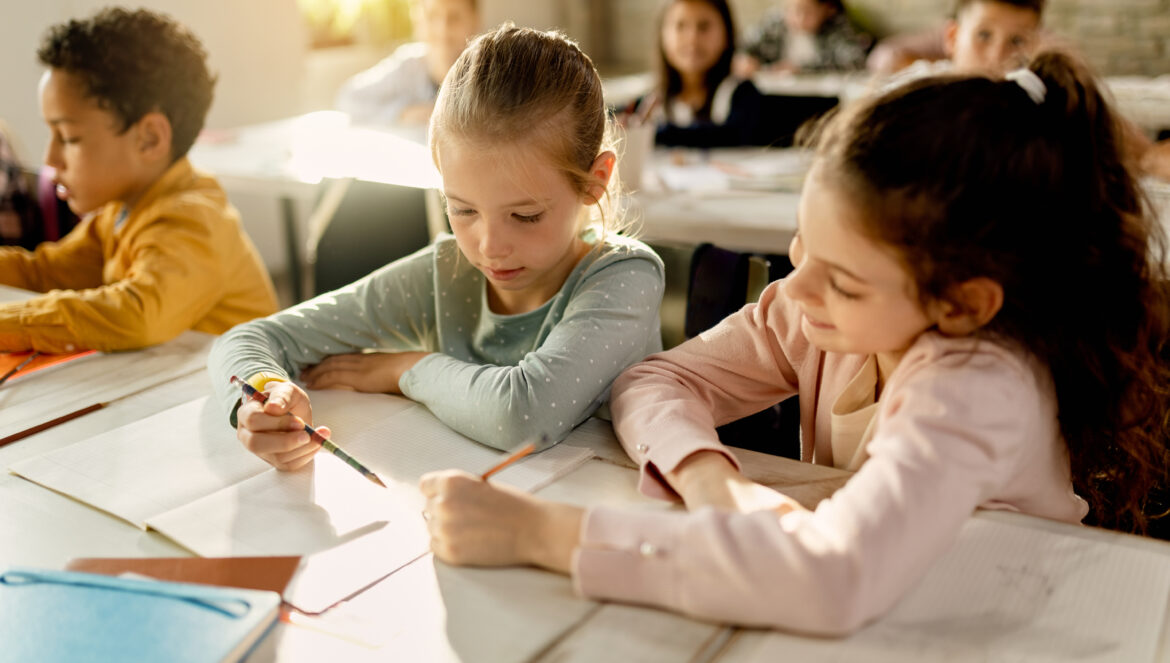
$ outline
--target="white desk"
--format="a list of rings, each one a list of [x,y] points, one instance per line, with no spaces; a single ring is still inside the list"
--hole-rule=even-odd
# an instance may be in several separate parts
[[[306,262],[303,239],[311,234],[307,210],[313,209],[321,192],[319,186],[323,180],[357,179],[429,190],[440,187],[441,181],[426,143],[425,129],[409,128],[398,130],[353,126],[345,114],[337,111],[320,111],[283,120],[233,129],[204,132],[188,154],[194,165],[215,175],[230,198],[252,195],[278,200],[281,208],[280,230],[271,231],[247,218],[243,221],[261,242],[273,235],[280,237],[284,250],[283,263],[288,269],[295,300],[300,301],[304,295],[302,272]],[[428,199],[428,221],[432,236],[447,225],[436,196]],[[270,257],[265,260],[272,266],[282,263]]]
[[[532,569],[478,569],[449,567],[426,555],[318,618],[295,617],[278,625],[248,660],[255,661],[385,661],[587,661],[600,660],[749,662],[762,654],[798,646],[832,647],[832,642],[716,625],[653,609],[585,601],[575,596],[568,578]],[[0,567],[17,564],[60,568],[69,558],[85,556],[171,556],[185,553],[161,537],[142,531],[91,508],[10,475],[2,475],[0,487]],[[0,450],[0,467],[37,455],[207,393],[210,386],[202,372],[114,402],[110,407]],[[639,505],[653,510],[673,508],[635,493],[636,470],[614,443],[596,439],[592,445],[598,457],[540,492],[545,497],[581,504]],[[845,472],[743,451],[740,456],[750,477],[785,489],[809,506],[834,491],[849,476]],[[1042,530],[1050,529],[1081,537],[1168,553],[1166,544],[1008,514],[981,514],[978,518],[1006,519]],[[1165,642],[1157,660],[1170,660]],[[956,637],[943,628],[938,638]]]
[[[867,72],[828,73],[820,74],[798,74],[776,71],[760,71],[752,76],[752,81],[760,92],[768,95],[833,97],[841,99],[852,99],[862,95],[869,89],[871,78]],[[655,75],[652,71],[634,74],[604,78],[602,82],[607,106],[620,109],[653,90],[655,83]]]
[[[1111,93],[1121,114],[1152,134],[1161,130],[1170,130],[1170,74],[1157,77],[1127,76],[1107,77],[1104,82]]]
[[[634,216],[640,237],[650,241],[661,240],[690,243],[711,242],[724,248],[746,252],[785,255],[796,229],[800,186],[807,163],[806,154],[799,150],[750,147],[695,150],[657,148],[642,177],[642,189],[632,196],[628,212]]]
[[[810,96],[833,97],[845,102],[865,95],[871,88],[872,76],[866,72],[835,72],[815,74],[805,73],[794,73],[778,71],[761,71],[752,76],[753,82],[762,93],[770,95],[791,96]]]
[[[456,568],[436,563],[428,554],[320,618],[280,624],[249,660],[316,661],[324,656],[336,660],[518,661],[529,660],[592,660],[602,651],[617,653],[622,660],[686,660],[719,635],[731,630],[659,611],[623,606],[606,606],[575,597],[568,578],[530,569],[487,570]],[[0,488],[0,567],[17,564],[61,568],[70,558],[97,556],[172,556],[186,553],[158,535],[140,530],[85,505],[9,475],[1,475]],[[0,449],[0,466],[45,453],[209,392],[210,386],[202,372],[114,402],[108,408]],[[577,503],[644,504],[649,508],[668,509],[667,505],[651,501],[634,492],[636,471],[615,443],[596,443],[597,459],[542,491],[548,497]],[[780,482],[812,483],[815,491],[828,492],[827,478],[839,482],[844,473],[746,452],[744,457],[762,459],[756,470]],[[641,637],[652,631],[669,640]],[[641,625],[630,631],[631,618]]]

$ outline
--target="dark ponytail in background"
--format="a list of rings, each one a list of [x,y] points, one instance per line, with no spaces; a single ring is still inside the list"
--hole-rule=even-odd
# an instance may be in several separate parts
[[[1046,89],[1039,104],[1017,81],[946,77],[920,80],[843,111],[822,128],[816,146],[827,180],[869,212],[864,233],[894,248],[914,277],[922,302],[946,300],[957,283],[987,276],[1004,286],[1004,306],[980,333],[988,339],[1022,348],[1050,370],[1056,391],[1060,429],[1068,447],[1074,489],[1092,505],[1088,522],[1122,530],[1144,532],[1152,509],[1147,495],[1167,480],[1166,422],[1170,399],[1170,371],[1162,357],[1170,322],[1164,263],[1165,239],[1122,156],[1120,125],[1085,65],[1065,53],[1044,51],[1028,64]]]

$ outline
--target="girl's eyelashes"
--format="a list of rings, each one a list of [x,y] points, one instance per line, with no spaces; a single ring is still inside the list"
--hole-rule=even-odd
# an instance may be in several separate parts
[[[540,221],[546,212],[541,211],[529,214],[512,213],[512,218],[524,223],[534,223]],[[477,211],[472,208],[459,208],[448,205],[447,211],[448,217],[469,217],[477,215]]]
[[[828,282],[831,289],[836,293],[846,299],[851,300],[856,300],[860,298],[859,294],[845,290],[831,277],[829,277]]]

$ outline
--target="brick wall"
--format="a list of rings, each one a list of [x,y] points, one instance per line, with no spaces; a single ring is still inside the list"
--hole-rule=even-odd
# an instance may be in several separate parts
[[[1104,75],[1141,74],[1149,75],[1170,74],[1170,0],[1050,0],[1044,23],[1052,32],[1076,45],[1090,62]],[[652,33],[659,4],[656,0],[605,0],[612,14],[608,61],[620,69],[634,69],[646,66],[653,43]],[[953,5],[953,0],[846,0],[849,5],[879,34],[926,28],[943,20]],[[732,0],[737,19],[742,27],[755,21],[769,8],[780,4],[780,0]]]

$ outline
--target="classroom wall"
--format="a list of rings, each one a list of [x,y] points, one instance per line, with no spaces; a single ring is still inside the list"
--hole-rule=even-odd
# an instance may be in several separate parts
[[[1045,24],[1059,35],[1071,39],[1099,71],[1108,75],[1138,74],[1149,75],[1170,74],[1170,0],[1050,0]],[[608,5],[614,14],[613,61],[618,68],[630,69],[648,65],[653,44],[647,34],[655,23],[658,2],[654,0],[609,0]],[[940,22],[950,13],[955,0],[845,0],[880,34],[923,29]],[[750,25],[770,8],[780,4],[779,0],[732,0],[740,26]]]
[[[220,75],[208,121],[208,126],[227,127],[283,117],[300,110],[305,47],[303,28],[293,0],[138,0],[130,4],[166,12],[190,26],[209,51],[211,68]],[[47,27],[71,17],[87,15],[111,3],[107,0],[39,0],[35,2],[6,2],[4,19],[0,22],[0,118],[6,121],[22,146],[26,158],[35,163],[40,157],[48,133],[40,120],[36,90],[42,71],[34,53]]]

